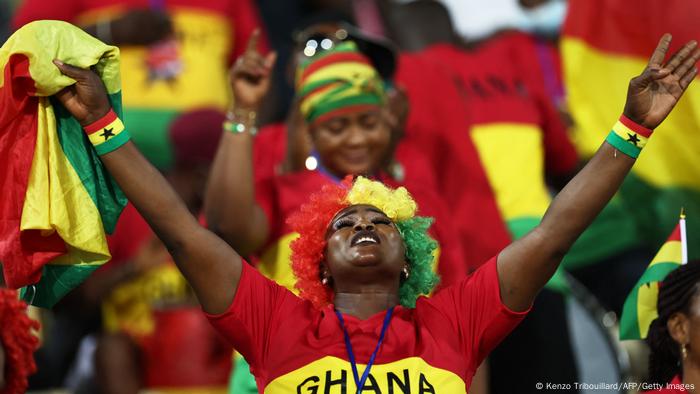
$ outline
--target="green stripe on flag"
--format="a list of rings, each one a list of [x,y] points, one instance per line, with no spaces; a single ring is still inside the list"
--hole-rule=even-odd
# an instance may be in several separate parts
[[[51,97],[51,102],[55,112],[58,136],[64,153],[80,178],[85,188],[98,209],[106,233],[112,233],[121,212],[128,201],[114,179],[109,174],[104,167],[87,136],[83,131],[82,127],[58,101],[55,97]],[[110,102],[117,115],[121,117],[121,92],[109,95]]]
[[[657,263],[648,268],[643,274],[637,284],[637,288],[641,285],[650,283],[663,281],[668,274],[672,271],[680,266],[680,262],[664,262],[662,263]]]
[[[623,306],[623,310],[620,318],[619,333],[620,340],[626,340],[641,339],[641,335],[639,331],[637,303],[638,299],[638,286],[635,287],[628,296]]]
[[[35,306],[45,308],[50,308],[67,293],[79,285],[97,269],[101,265],[54,265],[48,264],[43,267],[41,281],[37,284],[33,286],[23,287],[20,292],[21,298],[27,302]]]
[[[646,286],[663,281],[669,273],[680,266],[680,262],[664,262],[654,264],[645,271],[625,301],[620,320],[620,340],[637,339],[642,339],[640,329],[640,312],[638,307],[639,299],[639,290],[641,286]],[[649,309],[655,309],[656,305],[648,305]]]

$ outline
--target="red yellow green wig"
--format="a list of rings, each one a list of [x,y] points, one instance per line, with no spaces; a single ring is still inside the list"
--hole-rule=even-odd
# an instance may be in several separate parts
[[[353,41],[345,41],[326,51],[300,64],[297,73],[296,90],[300,103],[301,113],[309,124],[320,122],[342,114],[360,111],[382,105],[385,99],[385,94],[383,81],[369,59],[360,52]]]
[[[0,288],[0,341],[5,354],[5,387],[0,390],[0,394],[11,393],[24,393],[28,386],[28,376],[36,371],[33,355],[38,346],[38,340],[31,331],[39,328],[39,324],[27,316],[27,304],[20,300],[16,291],[9,289]]]
[[[307,203],[302,206],[298,212],[289,218],[288,223],[300,236],[291,243],[292,252],[291,259],[292,270],[297,279],[296,287],[301,297],[310,301],[319,309],[333,302],[333,293],[331,287],[322,285],[320,275],[320,264],[324,259],[326,244],[326,231],[333,217],[341,210],[349,206],[362,204],[371,205],[381,210],[394,222],[403,238],[406,250],[406,257],[410,270],[409,278],[400,284],[399,297],[401,305],[414,308],[416,300],[420,295],[429,294],[440,280],[431,267],[438,243],[426,233],[432,222],[432,218],[416,216],[417,205],[405,188],[390,189],[380,182],[359,177],[353,182],[349,176],[342,183],[325,185],[322,190],[312,195]]]

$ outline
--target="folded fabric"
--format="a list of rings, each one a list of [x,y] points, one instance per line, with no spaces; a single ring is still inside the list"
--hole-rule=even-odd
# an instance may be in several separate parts
[[[4,193],[0,203],[0,259],[6,284],[14,289],[24,286],[23,298],[38,306],[50,307],[70,290],[80,283],[99,266],[110,259],[105,232],[111,232],[126,202],[125,196],[103,166],[81,126],[52,95],[73,84],[74,80],[61,74],[51,60],[57,59],[82,68],[91,67],[102,79],[107,89],[113,109],[121,117],[122,112],[118,48],[104,44],[71,24],[58,21],[38,21],[26,25],[13,34],[0,49],[0,62],[3,72],[0,76],[0,189]]]

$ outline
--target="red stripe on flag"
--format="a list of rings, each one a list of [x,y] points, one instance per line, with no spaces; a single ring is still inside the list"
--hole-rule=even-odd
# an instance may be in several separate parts
[[[668,238],[666,242],[673,241],[681,241],[680,224],[677,224],[670,236]]]
[[[569,8],[563,31],[564,36],[579,38],[596,48],[603,51],[648,59],[652,53],[662,35],[667,32],[673,34],[673,40],[668,57],[684,44],[692,39],[698,39],[697,22],[700,18],[700,0],[636,0],[632,6],[629,0],[571,0],[567,3]]]
[[[47,262],[65,252],[65,246],[60,238],[55,234],[45,238],[37,231],[20,234],[21,218],[37,136],[37,120],[38,98],[33,96],[35,92],[35,85],[29,71],[29,60],[25,55],[13,54],[4,66],[4,85],[0,90],[0,190],[4,191],[0,203],[0,259],[3,263],[3,272],[7,285],[14,288],[38,282],[41,274],[41,267]]]

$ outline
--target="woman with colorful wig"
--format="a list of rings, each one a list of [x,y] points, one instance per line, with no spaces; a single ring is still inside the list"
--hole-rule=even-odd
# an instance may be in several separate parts
[[[486,355],[521,320],[537,294],[557,268],[570,246],[616,192],[655,127],[665,119],[697,73],[695,65],[700,55],[693,40],[665,62],[671,36],[664,35],[643,73],[630,82],[624,113],[592,160],[556,197],[539,226],[489,260],[468,277],[429,296],[415,298],[416,293],[429,289],[422,278],[413,290],[411,283],[411,268],[424,252],[421,241],[414,244],[420,252],[413,254],[412,230],[422,231],[420,221],[410,224],[415,208],[402,189],[392,192],[360,179],[349,185],[319,192],[293,221],[302,235],[293,246],[301,273],[303,299],[256,272],[223,240],[199,225],[164,179],[127,140],[115,140],[101,156],[102,162],[168,249],[197,296],[211,322],[249,362],[261,393],[363,392],[434,392],[466,393],[475,370]],[[95,138],[89,140],[96,145],[110,138],[115,119],[99,77],[91,71],[74,67],[57,60],[57,67],[77,83],[57,94],[57,98]],[[246,77],[250,82],[263,81],[268,77],[262,73]],[[233,119],[231,127],[243,132],[248,126]],[[269,62],[260,61],[258,70],[265,70]],[[308,286],[315,279],[319,285]]]
[[[657,305],[658,317],[652,322],[646,339],[651,351],[649,358],[649,388],[653,385],[660,387],[655,391],[650,392],[671,394],[693,392],[700,387],[700,261],[693,261],[681,266],[670,273],[660,284]]]

